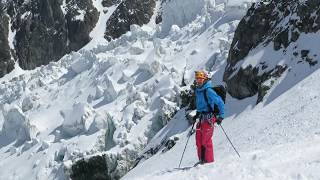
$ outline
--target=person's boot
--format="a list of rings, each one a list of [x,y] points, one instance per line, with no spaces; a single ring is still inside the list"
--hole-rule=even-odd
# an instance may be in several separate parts
[[[204,160],[202,160],[198,161],[198,162],[194,164],[194,168],[195,167],[199,165],[202,165],[206,163]]]
[[[201,165],[206,163],[205,158],[205,150],[206,150],[204,146],[202,146],[201,149],[201,159],[196,163],[195,163],[194,167],[199,165],[200,163]]]

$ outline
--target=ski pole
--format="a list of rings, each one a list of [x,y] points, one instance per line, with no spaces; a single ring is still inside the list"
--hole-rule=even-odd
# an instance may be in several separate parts
[[[189,136],[187,140],[186,144],[183,151],[179,164],[179,169],[181,164],[186,148],[188,143],[188,142],[191,136],[191,132],[193,129],[195,122],[194,122],[190,131],[188,135]]]
[[[220,126],[222,129],[228,140],[237,154],[239,157],[240,159],[240,155],[232,143],[225,131],[221,124],[220,125]]]

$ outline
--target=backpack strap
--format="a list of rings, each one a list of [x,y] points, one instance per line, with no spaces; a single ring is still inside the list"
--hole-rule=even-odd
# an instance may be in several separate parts
[[[207,93],[207,89],[205,89],[204,92],[204,97],[207,104],[207,105],[209,112],[213,112],[213,110],[208,101]]]

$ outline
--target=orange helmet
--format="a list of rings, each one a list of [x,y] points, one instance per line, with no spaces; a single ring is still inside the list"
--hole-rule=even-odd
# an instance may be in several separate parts
[[[208,79],[208,74],[204,71],[200,70],[202,71],[195,71],[195,78],[198,79]]]

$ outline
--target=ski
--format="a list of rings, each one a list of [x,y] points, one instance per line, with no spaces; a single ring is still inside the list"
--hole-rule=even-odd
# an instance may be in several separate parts
[[[198,166],[199,165],[204,164],[202,162],[198,162],[193,165],[194,166],[179,167],[164,171],[160,172],[162,173],[160,174],[167,173],[178,171],[186,171],[190,169]]]
[[[174,168],[174,170],[188,170],[194,167],[195,166],[188,166],[186,167]]]
[[[184,167],[169,169],[165,170],[160,173],[160,174],[169,173],[180,171],[186,171],[194,167],[192,166],[187,166],[189,167]]]

